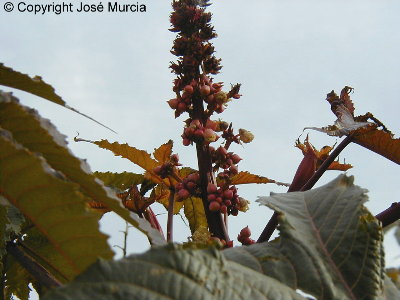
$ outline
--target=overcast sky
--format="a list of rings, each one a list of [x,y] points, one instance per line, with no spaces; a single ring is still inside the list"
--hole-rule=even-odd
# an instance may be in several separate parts
[[[302,157],[301,151],[293,146],[305,126],[327,126],[336,120],[324,98],[333,89],[338,93],[346,84],[356,89],[352,97],[358,114],[371,112],[398,136],[399,132],[400,56],[399,1],[264,1],[216,1],[209,9],[213,14],[213,24],[219,36],[214,41],[217,57],[222,58],[223,69],[215,81],[224,81],[227,87],[231,83],[242,83],[242,98],[232,104],[221,116],[237,129],[245,128],[256,134],[253,143],[231,148],[243,158],[238,168],[281,181],[290,182]],[[174,120],[173,113],[165,101],[173,97],[171,86],[173,76],[168,69],[169,61],[176,59],[169,52],[175,35],[169,31],[170,1],[143,1],[147,7],[146,13],[73,13],[36,15],[18,12],[7,13],[0,6],[0,61],[17,70],[33,75],[39,75],[52,85],[68,104],[113,128],[119,134],[114,134],[86,119],[56,105],[22,92],[14,91],[23,103],[38,109],[42,115],[52,120],[61,132],[67,135],[72,150],[78,157],[87,159],[93,170],[104,171],[142,171],[138,167],[90,144],[75,143],[71,140],[79,131],[80,137],[93,140],[104,138],[150,151],[171,138],[175,141],[174,150],[180,155],[182,163],[196,167],[195,148],[182,147],[180,137],[185,116]],[[339,156],[355,166],[346,173],[355,176],[355,183],[369,190],[370,201],[366,204],[373,214],[377,214],[399,199],[395,192],[398,185],[398,165],[357,145],[350,145]],[[252,202],[250,212],[230,219],[230,236],[234,239],[242,227],[249,225],[256,239],[271,215],[270,210],[255,203],[255,198],[286,190],[269,184],[239,187],[239,194]],[[124,223],[107,214],[102,228],[109,233],[115,233],[109,243],[121,245]],[[393,237],[385,236],[387,260],[389,266],[400,266],[399,249]],[[128,252],[140,252],[147,248],[146,239],[132,228],[128,248]],[[317,132],[309,132],[310,140],[317,148],[333,144],[340,140]],[[184,241],[190,232],[177,216],[176,227],[183,228],[175,233],[177,241]],[[339,172],[329,171],[317,185],[325,183],[337,176]],[[159,218],[165,224],[167,216],[163,215]],[[41,4],[52,3],[44,0],[36,0]]]

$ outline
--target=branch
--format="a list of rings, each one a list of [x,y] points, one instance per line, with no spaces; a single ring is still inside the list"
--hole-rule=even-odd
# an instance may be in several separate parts
[[[388,208],[382,212],[375,216],[379,221],[381,221],[383,227],[385,227],[393,223],[399,219],[400,219],[400,202],[395,202]]]
[[[6,246],[7,252],[13,256],[35,279],[39,281],[39,283],[47,288],[53,288],[61,286],[61,283],[50,273],[41,265],[30,256],[25,253],[20,246],[12,242],[8,242]]]
[[[173,225],[174,207],[174,203],[175,189],[174,189],[171,184],[169,199],[168,206],[168,210],[167,229],[167,240],[168,242],[172,242],[173,236]]]
[[[338,145],[321,165],[318,169],[312,176],[303,186],[299,191],[305,191],[311,189],[324,173],[341,152],[353,139],[353,135],[350,134]],[[269,240],[276,228],[278,224],[278,213],[274,211],[274,213],[261,234],[257,241],[259,243]],[[293,184],[292,183],[287,192],[295,192],[297,188],[293,188]]]
[[[315,184],[321,177],[331,164],[338,156],[345,147],[350,144],[353,140],[353,134],[350,134],[336,147],[328,157],[321,165],[318,169],[314,174],[300,190],[301,191],[305,191],[311,189]],[[290,192],[290,188],[289,186],[289,190]]]
[[[124,222],[126,223],[126,227],[124,231],[119,231],[122,232],[124,235],[123,247],[122,247],[118,245],[113,246],[116,247],[122,250],[123,254],[124,259],[125,258],[127,253],[127,240],[128,236],[129,224],[128,222]]]

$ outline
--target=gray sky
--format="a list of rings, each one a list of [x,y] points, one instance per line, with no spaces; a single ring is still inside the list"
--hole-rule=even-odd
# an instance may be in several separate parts
[[[336,119],[324,97],[333,89],[338,93],[346,85],[354,87],[356,92],[351,95],[356,107],[356,114],[371,112],[382,121],[398,136],[399,130],[400,58],[399,1],[240,1],[217,1],[209,8],[214,15],[213,24],[219,36],[214,42],[217,57],[222,58],[223,69],[215,81],[224,81],[226,86],[238,82],[242,83],[242,98],[231,104],[221,118],[233,122],[235,129],[244,128],[252,131],[256,137],[252,144],[232,147],[243,159],[238,168],[281,181],[290,182],[302,157],[301,151],[292,147],[305,126],[327,126]],[[78,131],[81,137],[93,140],[104,138],[150,151],[171,138],[175,141],[174,150],[180,155],[182,163],[196,167],[195,149],[181,146],[181,136],[184,116],[174,120],[173,113],[165,101],[173,97],[171,86],[173,76],[168,69],[169,61],[176,59],[169,52],[175,35],[169,31],[170,1],[145,1],[147,13],[76,13],[36,15],[18,12],[7,13],[0,6],[0,24],[1,62],[17,70],[33,75],[39,75],[52,85],[69,105],[95,118],[117,131],[117,136],[88,120],[53,104],[22,92],[14,91],[23,103],[38,109],[42,115],[52,120],[61,132],[67,135],[72,149],[77,156],[87,159],[93,170],[128,171],[139,172],[140,168],[90,144],[74,143],[72,139]],[[398,166],[384,158],[357,145],[351,145],[339,156],[355,166],[347,173],[355,176],[355,183],[370,190],[368,207],[374,215],[400,199],[393,194],[398,182]],[[252,202],[250,211],[230,220],[230,236],[234,239],[242,228],[248,224],[257,239],[272,211],[253,202],[258,197],[286,190],[273,185],[239,186],[239,194]],[[124,225],[111,215],[106,215],[102,228],[109,233],[115,233],[109,243],[121,245]],[[392,236],[385,236],[387,262],[389,266],[399,266],[399,248]],[[146,239],[132,229],[128,251],[137,253],[146,249]],[[318,148],[335,143],[338,139],[316,132],[309,132],[311,142]],[[190,232],[176,216],[176,239],[183,242]],[[320,180],[319,186],[335,177],[340,173],[331,171]],[[160,221],[166,224],[166,215],[161,215]],[[38,0],[40,4],[52,3]]]

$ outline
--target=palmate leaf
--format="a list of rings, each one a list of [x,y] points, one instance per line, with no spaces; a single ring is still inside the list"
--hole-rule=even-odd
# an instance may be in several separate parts
[[[65,101],[58,95],[56,93],[53,87],[42,80],[41,76],[30,77],[29,75],[21,73],[12,69],[8,67],[4,66],[4,64],[0,63],[0,85],[1,85],[21,90],[32,94],[62,106],[89,119],[102,126],[114,132],[112,129],[99,122],[91,117],[86,115],[67,105]]]
[[[200,227],[204,227],[207,228],[208,226],[203,204],[202,199],[197,197],[189,197],[183,201],[184,203],[184,213],[189,223],[189,226],[192,234],[194,234]]]
[[[354,142],[374,152],[379,154],[392,161],[400,165],[400,138],[395,139],[391,134],[382,130],[376,129],[371,130],[365,129],[361,129],[356,132],[353,138]]]
[[[170,158],[172,153],[173,142],[174,141],[170,140],[168,142],[160,146],[159,148],[155,149],[154,154],[153,152],[154,157],[158,162],[163,163],[167,162]]]
[[[71,181],[79,185],[79,192],[83,194],[89,201],[96,201],[109,208],[132,225],[147,235],[153,244],[163,244],[164,240],[159,233],[155,230],[144,220],[126,210],[112,191],[104,187],[103,183],[92,175],[89,167],[84,161],[77,158],[72,154],[68,148],[64,136],[60,134],[54,126],[46,119],[41,118],[35,110],[20,105],[17,99],[9,94],[0,92],[0,126],[12,133],[15,140],[29,151],[41,154],[52,169],[59,171]]]
[[[115,188],[121,190],[125,190],[131,186],[132,185],[137,185],[142,184],[145,180],[144,176],[141,174],[132,173],[128,172],[117,173],[109,172],[94,172],[93,175],[100,179],[106,186]]]
[[[89,213],[86,208],[86,198],[79,190],[79,186],[69,181],[60,173],[51,168],[39,154],[33,153],[14,141],[10,133],[2,129],[0,133],[0,146],[2,150],[0,154],[0,194],[21,211],[26,218],[30,220],[62,256],[68,265],[78,274],[99,257],[112,258],[112,252],[107,243],[107,236],[99,232],[98,215]]]
[[[298,288],[321,299],[374,299],[381,296],[384,275],[383,262],[382,232],[380,224],[366,209],[363,204],[366,200],[365,190],[353,185],[353,178],[342,175],[333,181],[322,187],[305,192],[297,192],[282,194],[274,194],[269,197],[262,197],[257,201],[270,207],[279,213],[279,218],[281,237],[267,245],[259,244],[242,248],[241,253],[226,251],[226,256],[237,261],[246,262],[246,266],[252,267],[263,273],[276,278],[282,282],[294,288]]]
[[[230,183],[233,185],[246,184],[253,184],[251,183],[261,184],[272,183],[276,183],[276,181],[262,176],[252,174],[246,171],[242,171],[237,174],[233,176]]]
[[[226,260],[220,251],[213,249],[205,250],[184,250],[177,246],[170,245],[165,247],[153,249],[144,254],[134,255],[119,261],[112,262],[100,261],[92,266],[72,283],[64,287],[53,290],[45,296],[43,300],[64,300],[69,299],[80,300],[99,299],[106,300],[129,299],[212,299],[288,299],[305,299],[290,288],[271,278],[231,261]]]
[[[76,142],[82,141],[89,142],[98,146],[101,148],[109,150],[113,152],[115,156],[120,156],[129,160],[142,168],[146,171],[145,177],[157,183],[164,183],[168,184],[167,181],[163,181],[160,177],[155,174],[153,170],[160,164],[157,160],[153,159],[150,154],[143,150],[138,149],[127,144],[121,144],[117,142],[110,143],[110,142],[106,140],[94,141],[87,140],[79,138],[75,138]]]
[[[170,194],[170,190],[166,187],[163,185],[157,185],[153,192],[151,196],[151,198],[155,199],[155,201],[163,205],[164,206],[166,210],[168,210]],[[174,204],[174,208],[173,213],[178,215],[180,211],[184,205],[184,201],[175,201]]]

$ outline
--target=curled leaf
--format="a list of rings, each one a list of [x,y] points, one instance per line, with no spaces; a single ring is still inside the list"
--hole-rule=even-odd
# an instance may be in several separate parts
[[[310,129],[323,132],[328,134],[328,135],[341,137],[361,128],[367,128],[365,127],[375,126],[375,124],[370,122],[355,121],[354,116],[354,106],[350,98],[349,93],[354,89],[347,86],[342,89],[340,99],[333,90],[327,96],[327,100],[331,105],[331,109],[333,113],[338,117],[334,124],[329,126],[320,128],[316,127],[306,127],[303,129]]]
[[[334,149],[334,146],[325,146],[318,150],[308,141],[308,136],[302,145],[298,139],[295,146],[301,150],[302,150],[302,154],[306,156],[308,151],[312,151],[314,153],[317,160],[316,163],[316,168],[317,170],[320,166],[327,158],[332,150]],[[331,164],[328,168],[328,170],[334,170],[345,171],[353,167],[351,164],[340,163],[339,161],[335,161],[331,163]]]
[[[352,135],[352,141],[368,149],[377,153],[398,164],[400,164],[400,140],[394,138],[393,134],[389,131],[383,123],[374,117],[371,113],[367,113],[364,115],[354,117],[354,106],[350,98],[349,94],[353,89],[347,86],[342,90],[340,98],[333,91],[327,95],[327,100],[331,105],[331,109],[338,118],[334,125],[320,128],[314,127],[307,127],[303,129],[311,129],[323,132],[333,136]],[[368,120],[372,120],[374,122],[368,122]]]

